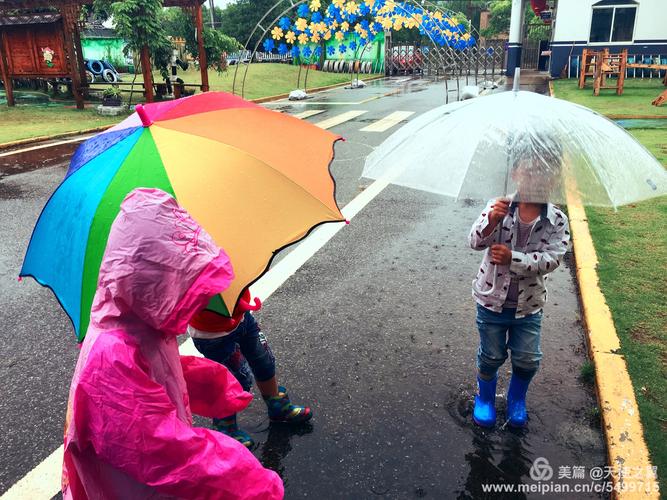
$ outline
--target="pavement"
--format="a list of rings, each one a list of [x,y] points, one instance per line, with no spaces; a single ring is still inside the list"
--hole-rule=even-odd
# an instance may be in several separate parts
[[[484,431],[471,424],[477,339],[470,285],[482,255],[467,248],[466,234],[482,207],[482,202],[462,202],[391,185],[381,192],[273,293],[257,316],[277,356],[279,381],[287,386],[294,401],[310,404],[316,414],[310,426],[294,429],[269,424],[259,399],[239,419],[258,443],[254,453],[266,466],[278,471],[285,481],[287,498],[533,498],[543,498],[539,493],[485,493],[482,484],[534,484],[530,471],[537,458],[548,459],[556,481],[573,485],[590,481],[571,474],[573,470],[605,466],[604,440],[595,416],[596,401],[592,390],[578,379],[586,354],[571,260],[553,273],[543,327],[543,365],[529,393],[530,422],[524,431],[501,427]],[[63,176],[74,145],[0,158],[0,305],[4,336],[0,348],[0,377],[3,382],[0,403],[0,492],[4,492],[62,445],[62,428],[69,384],[78,352],[71,326],[50,291],[27,279],[19,283],[16,278],[34,222],[46,200]],[[365,157],[402,124],[445,101],[444,83],[400,76],[370,83],[365,89],[327,91],[301,103],[281,101],[264,105],[328,127],[347,139],[336,146],[336,157],[331,169],[337,183],[336,197],[343,208],[373,182],[360,178]],[[504,392],[510,367],[501,368],[498,403],[500,419],[504,416]],[[599,498],[597,494],[580,493],[566,498]]]

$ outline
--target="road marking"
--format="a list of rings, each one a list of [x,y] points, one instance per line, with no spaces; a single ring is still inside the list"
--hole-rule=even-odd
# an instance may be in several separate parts
[[[3,500],[9,500],[40,499],[49,500],[61,490],[61,478],[64,446],[62,444],[50,455],[0,497]]]
[[[374,95],[365,99],[358,101],[340,102],[342,101],[302,101],[298,103],[301,105],[342,105],[353,106],[362,104],[385,97],[397,94],[402,92],[401,88],[377,95]],[[282,100],[264,103],[262,104],[266,107],[272,106],[284,106],[288,99],[282,99]]]
[[[305,119],[318,114],[325,112],[327,110],[321,109],[312,109],[314,110],[310,110],[304,111],[300,113],[292,115],[296,118],[303,119]]]
[[[4,157],[36,150],[48,148],[71,143],[80,142],[86,140],[94,135],[85,135],[72,139],[61,141],[54,143],[44,144],[21,149],[19,150],[2,153],[0,153],[0,157]]]
[[[365,110],[351,110],[332,117],[316,123],[314,124],[323,129],[328,129],[346,122],[368,112]]]
[[[260,298],[264,303],[288,278],[293,275],[339,231],[347,225],[343,223],[328,223],[319,227],[304,240],[296,245],[289,253],[250,288],[251,294]],[[41,463],[28,473],[1,496],[0,500],[22,500],[28,498],[32,500],[49,500],[59,492],[61,487],[60,481],[62,472],[63,448],[62,445]],[[374,182],[351,201],[342,209],[342,213],[347,220],[351,220],[367,205],[391,183],[387,177],[382,177]],[[179,348],[179,352],[183,355],[190,355],[201,356],[194,346],[192,339],[188,338]]]
[[[411,111],[396,111],[381,119],[365,127],[360,130],[362,132],[383,132],[393,127],[413,114],[415,113]]]

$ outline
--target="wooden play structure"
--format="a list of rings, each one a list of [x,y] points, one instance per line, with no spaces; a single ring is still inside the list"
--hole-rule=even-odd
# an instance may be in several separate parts
[[[14,89],[14,80],[49,80],[62,79],[70,87],[78,109],[84,109],[84,97],[89,87],[86,76],[80,34],[80,17],[82,5],[92,4],[92,0],[0,0],[0,78],[3,82],[8,106],[15,106]],[[181,7],[191,15],[195,25],[198,44],[198,56],[201,73],[201,84],[193,85],[205,92],[209,90],[207,64],[203,41],[202,3],[206,0],[164,0],[164,7]],[[140,52],[143,77],[143,92],[147,102],[154,101],[155,89],[151,68],[151,57],[148,47],[144,47]]]
[[[601,89],[615,89],[618,96],[622,95],[627,65],[627,49],[622,50],[620,53],[611,54],[607,48],[599,51],[584,48],[582,53],[579,82],[579,88],[585,88],[587,77],[593,77],[593,83],[594,95],[599,95]],[[614,77],[613,85],[609,85],[608,78]]]
[[[4,0],[0,5],[0,76],[3,80],[8,106],[14,106],[13,79],[47,79],[65,78],[70,80],[77,107],[82,110],[84,106],[81,88],[82,82],[86,82],[78,21],[80,7],[75,0],[30,0],[26,1]]]
[[[585,88],[587,77],[593,78],[593,91],[595,96],[599,95],[601,90],[608,89],[614,89],[618,95],[622,95],[627,69],[646,69],[656,71],[665,71],[665,76],[662,83],[667,86],[667,64],[628,63],[628,50],[624,49],[617,53],[612,53],[606,48],[599,51],[584,48],[580,61],[579,89]],[[659,105],[667,100],[667,89],[652,104]],[[611,80],[614,84],[610,85]]]

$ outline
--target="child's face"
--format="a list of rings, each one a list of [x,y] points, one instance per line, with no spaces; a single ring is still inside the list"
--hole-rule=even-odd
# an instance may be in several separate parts
[[[558,182],[557,176],[547,170],[544,165],[539,162],[535,162],[527,160],[519,163],[512,171],[511,176],[516,186],[521,199],[527,202],[544,203],[549,201],[550,197]]]

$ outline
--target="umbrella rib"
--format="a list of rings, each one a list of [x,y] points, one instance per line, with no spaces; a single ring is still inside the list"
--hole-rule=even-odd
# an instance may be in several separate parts
[[[304,192],[311,198],[316,200],[320,204],[325,207],[331,213],[331,208],[325,203],[311,193],[304,187],[279,170],[273,167],[265,161],[250,153],[236,146],[197,134],[188,133],[176,130],[170,128],[162,127],[165,130],[184,135],[194,135],[208,141],[215,142],[237,151],[255,160],[284,178],[289,182],[294,185],[300,190]],[[329,170],[329,175],[335,187],[335,182]],[[333,159],[333,151],[331,157],[329,160],[328,165],[330,165]],[[152,126],[155,127],[160,127],[157,123]],[[338,208],[337,202],[334,197],[334,202]],[[340,221],[344,221],[344,219],[340,219]]]

